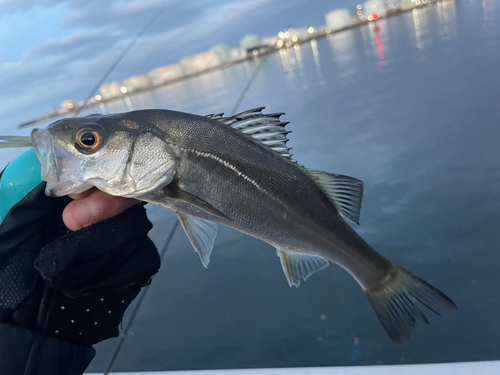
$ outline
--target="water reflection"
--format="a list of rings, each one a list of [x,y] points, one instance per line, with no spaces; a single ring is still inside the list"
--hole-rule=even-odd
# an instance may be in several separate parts
[[[304,67],[301,50],[299,44],[295,44],[294,47],[294,51],[299,70],[300,75],[303,76],[304,74]]]
[[[100,111],[102,114],[106,114],[108,113],[106,107],[103,103],[99,103],[98,108],[99,106]]]
[[[326,82],[324,82],[319,52],[317,47],[317,43],[315,39],[314,39],[310,41],[310,45],[313,53],[313,57],[316,68],[316,73],[318,77],[320,80],[320,84],[322,85]]]
[[[498,4],[495,0],[483,0],[481,3],[484,15],[484,21],[489,21],[493,19],[494,19],[495,11],[495,7],[499,5]]]
[[[386,65],[386,63],[384,59],[384,49],[382,41],[380,35],[380,30],[377,24],[375,22],[374,24],[375,40],[377,48],[377,50],[379,61],[378,65],[381,66]]]
[[[294,70],[294,66],[296,61],[294,56],[291,55],[290,50],[289,48],[283,48],[279,50],[279,52],[283,69],[286,74],[286,79],[289,80],[293,79],[295,75]]]
[[[124,101],[127,107],[128,112],[129,111],[133,111],[134,109],[134,105],[133,107],[132,101],[131,101],[129,96],[125,96]]]
[[[455,35],[457,31],[456,16],[456,7],[455,0],[447,0],[438,2],[436,6],[437,7],[439,26],[439,35],[441,40],[444,41],[450,40]]]
[[[413,31],[414,36],[415,44],[420,51],[424,51],[432,42],[429,32],[429,29],[426,9],[420,8],[414,8],[411,13],[411,19],[407,19],[410,24],[409,26]]]
[[[327,38],[330,46],[333,52],[333,58],[339,68],[341,77],[346,77],[356,73],[357,66],[353,62],[356,58],[355,49],[354,34],[354,30],[348,30],[331,35]]]
[[[483,0],[481,4],[483,12],[483,27],[487,35],[491,37],[488,42],[488,53],[495,53],[496,49],[497,49],[499,37],[497,28],[495,27],[498,22],[497,16],[498,12],[499,2],[492,0]]]
[[[214,70],[212,72],[198,76],[196,80],[196,84],[198,88],[204,91],[209,91],[219,87],[224,86],[225,82],[224,76],[221,70]]]
[[[389,30],[387,26],[387,22],[380,22],[369,22],[368,27],[364,27],[360,28],[363,41],[364,51],[366,56],[374,57],[378,59],[377,64],[380,66],[386,65],[386,61],[384,58],[384,53],[387,55],[387,43],[386,43],[389,39]],[[384,47],[386,47],[384,52]]]

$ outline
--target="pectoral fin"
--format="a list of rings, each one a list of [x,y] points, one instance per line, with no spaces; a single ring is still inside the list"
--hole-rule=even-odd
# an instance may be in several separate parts
[[[174,183],[173,183],[165,187],[162,191],[164,194],[171,198],[177,199],[187,203],[203,211],[215,216],[222,218],[227,218],[223,213],[209,203],[197,196],[181,189]]]
[[[196,252],[198,252],[200,259],[204,267],[207,268],[210,260],[210,256],[213,248],[218,229],[218,227],[216,223],[183,213],[177,211],[176,214],[190,241]]]
[[[329,261],[319,256],[283,251],[278,249],[277,253],[281,261],[282,267],[290,287],[294,286],[297,287],[300,285],[300,281],[301,277],[305,282],[312,274],[329,266]]]

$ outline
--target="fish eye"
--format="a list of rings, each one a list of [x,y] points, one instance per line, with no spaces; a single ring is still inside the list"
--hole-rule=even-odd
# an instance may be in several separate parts
[[[75,140],[75,144],[78,149],[86,153],[92,153],[98,150],[102,145],[103,141],[103,137],[102,133],[98,130],[93,128],[83,128],[78,130],[76,134]]]

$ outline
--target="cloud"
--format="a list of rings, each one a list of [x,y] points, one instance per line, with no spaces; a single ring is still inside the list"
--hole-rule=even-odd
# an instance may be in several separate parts
[[[65,60],[72,59],[88,59],[94,57],[96,51],[102,51],[114,45],[124,37],[123,33],[118,31],[108,30],[106,27],[101,29],[89,32],[79,31],[59,39],[50,40],[33,48],[24,58],[25,60],[42,59],[46,58],[61,59],[61,57],[66,57]]]
[[[62,2],[64,2],[59,0],[47,0],[43,1],[31,0],[5,0],[0,3],[0,14],[5,15],[12,12],[21,11],[27,11],[31,9],[35,6],[52,6]]]

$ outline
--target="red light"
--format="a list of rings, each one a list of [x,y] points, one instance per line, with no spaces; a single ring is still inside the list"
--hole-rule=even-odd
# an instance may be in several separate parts
[[[378,19],[378,15],[377,14],[373,14],[372,16],[373,20],[377,20]]]

